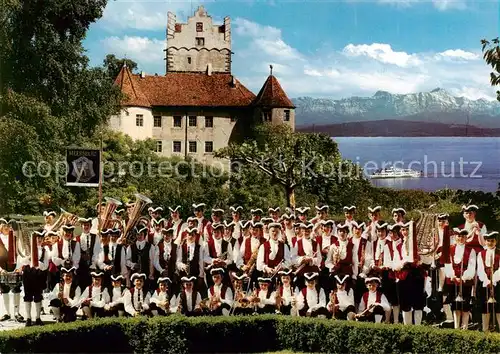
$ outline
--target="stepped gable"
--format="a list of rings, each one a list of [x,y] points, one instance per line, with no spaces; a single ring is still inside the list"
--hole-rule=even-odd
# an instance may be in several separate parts
[[[276,77],[270,74],[264,84],[253,103],[254,105],[259,106],[266,108],[289,108],[293,109],[295,107],[291,100],[287,96]]]
[[[122,92],[125,96],[121,103],[122,106],[143,107],[151,108],[150,102],[148,98],[141,89],[137,81],[137,75],[133,75],[130,71],[127,65],[123,65],[123,66],[115,80],[115,84],[119,86]]]
[[[255,95],[230,74],[222,73],[206,74],[208,73],[180,72],[170,72],[163,76],[153,75],[142,76],[134,73],[131,81],[137,83],[137,87],[144,93],[151,106],[155,106],[178,107],[182,106],[197,107],[239,107],[250,106],[255,97]]]

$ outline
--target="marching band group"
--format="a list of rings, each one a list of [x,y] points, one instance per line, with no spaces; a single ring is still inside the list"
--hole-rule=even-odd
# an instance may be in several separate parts
[[[242,221],[242,207],[230,207],[231,220],[224,219],[224,209],[211,209],[211,221],[205,218],[205,204],[193,204],[193,216],[184,221],[180,217],[180,207],[169,208],[170,216],[164,220],[162,207],[149,208],[149,217],[143,217],[134,204],[126,204],[126,209],[111,208],[107,202],[97,206],[97,218],[58,217],[52,210],[44,212],[46,227],[32,233],[31,254],[18,255],[11,227],[6,220],[0,218],[0,251],[4,248],[9,257],[0,264],[0,282],[6,313],[0,320],[11,319],[9,291],[13,293],[15,320],[25,321],[19,313],[21,286],[23,287],[28,326],[33,324],[31,316],[33,302],[36,310],[35,324],[41,324],[43,292],[48,288],[50,307],[57,321],[75,321],[80,308],[84,318],[109,316],[166,315],[179,312],[188,316],[211,315],[246,315],[266,313],[391,323],[421,324],[424,316],[440,315],[457,328],[467,329],[474,301],[480,301],[483,331],[491,330],[490,319],[500,321],[498,281],[500,277],[500,253],[496,252],[497,232],[488,233],[484,224],[475,220],[478,207],[474,205],[463,206],[464,223],[456,228],[450,227],[447,213],[438,215],[438,226],[430,236],[434,247],[423,253],[417,244],[417,231],[413,220],[406,220],[403,208],[392,209],[393,223],[380,220],[381,207],[368,208],[368,223],[355,221],[356,206],[344,207],[345,220],[337,223],[328,218],[329,206],[316,206],[316,216],[309,220],[310,207],[299,208],[280,214],[280,208],[268,208],[268,218],[262,209],[251,209],[251,220]],[[436,308],[428,302],[436,293],[441,300]],[[134,239],[127,239],[131,225],[134,230]],[[81,234],[74,235],[77,222],[81,227]],[[23,281],[9,281],[9,277],[17,277]]]

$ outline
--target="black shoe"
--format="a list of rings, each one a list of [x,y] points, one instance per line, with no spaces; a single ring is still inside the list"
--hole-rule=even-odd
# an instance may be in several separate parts
[[[37,318],[35,321],[35,325],[39,326],[43,326],[44,324],[40,318]]]
[[[25,326],[28,327],[32,326],[32,320],[28,318],[26,321]]]
[[[43,315],[47,315],[46,314],[43,307],[41,309],[41,313],[39,314]]]
[[[24,317],[22,315],[18,314],[17,314],[14,316],[16,321],[19,322],[24,322]]]
[[[11,319],[11,316],[7,314],[6,314],[0,318],[0,321],[6,321]]]

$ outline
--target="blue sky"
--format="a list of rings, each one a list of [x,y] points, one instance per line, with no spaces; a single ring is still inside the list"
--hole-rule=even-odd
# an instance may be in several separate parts
[[[249,89],[257,92],[267,76],[270,64],[274,65],[274,71],[290,97],[305,96],[339,98],[355,95],[371,96],[378,90],[400,93],[427,91],[437,87],[445,88],[453,94],[473,99],[494,97],[495,89],[489,86],[489,70],[480,57],[480,39],[499,36],[499,1],[437,0],[422,0],[324,1],[239,0],[235,1],[207,1],[202,3],[216,23],[222,23],[223,16],[231,16],[232,26],[233,72]],[[163,55],[168,10],[175,12],[179,21],[183,21],[194,12],[201,1],[168,1],[115,0],[109,2],[103,17],[90,28],[85,45],[93,65],[100,65],[107,52],[121,57],[126,55],[138,62],[140,69],[149,74],[165,74]]]

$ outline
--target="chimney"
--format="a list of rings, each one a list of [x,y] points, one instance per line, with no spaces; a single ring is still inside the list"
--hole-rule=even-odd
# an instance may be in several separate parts
[[[141,71],[140,76],[141,78],[145,78],[146,75],[144,71]]]
[[[237,87],[236,86],[236,81],[234,76],[232,74],[231,77],[231,81],[230,86],[233,88]]]
[[[212,65],[213,64],[209,63],[207,65],[207,75],[210,76],[212,75]]]

